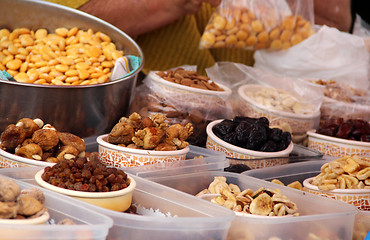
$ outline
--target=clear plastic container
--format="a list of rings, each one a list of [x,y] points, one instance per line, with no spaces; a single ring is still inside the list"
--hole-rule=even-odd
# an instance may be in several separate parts
[[[305,179],[316,176],[320,173],[320,169],[323,164],[333,160],[326,160],[324,161],[312,161],[308,162],[294,163],[282,166],[273,167],[264,169],[259,169],[243,172],[242,174],[269,181],[273,179],[278,179],[286,185],[295,181],[298,181],[302,183]],[[370,211],[360,211],[356,214],[353,233],[353,240],[363,240],[367,234],[370,230]]]
[[[323,164],[330,161],[324,160],[314,160],[312,161],[298,162],[284,165],[267,168],[251,170],[242,173],[240,174],[250,176],[268,181],[270,181],[274,179],[278,179],[286,185],[295,181],[299,181],[301,184],[306,179],[317,175],[320,173],[320,169]]]
[[[223,176],[227,178],[228,183],[232,183],[238,185],[241,189],[250,188],[254,190],[264,187],[271,189],[280,189],[284,195],[285,195],[297,204],[300,216],[274,219],[275,218],[259,218],[236,216],[230,228],[228,235],[228,239],[247,239],[270,240],[276,237],[281,240],[296,239],[333,239],[331,240],[340,239],[347,240],[352,238],[353,227],[355,215],[358,211],[354,206],[338,201],[321,197],[301,191],[272,183],[245,175],[234,173],[215,171],[209,171],[172,176],[151,178],[150,179],[156,182],[193,195],[208,187],[216,176]]]
[[[102,240],[107,238],[108,230],[112,227],[113,223],[112,219],[102,214],[87,208],[82,202],[50,191],[42,188],[39,188],[43,191],[46,200],[44,205],[49,210],[50,218],[46,224],[38,225],[24,225],[0,224],[0,240],[15,240],[20,239],[25,240],[30,239],[67,240],[78,240],[91,239]],[[35,187],[34,185],[12,178],[22,189],[26,188]],[[59,225],[55,223],[67,218],[71,219],[76,225]],[[29,169],[29,167],[23,168],[13,168],[18,170],[18,173],[25,172],[25,169]],[[0,173],[1,176],[12,175]]]
[[[353,236],[352,240],[364,240],[367,235],[370,236],[370,211],[360,211],[356,216],[355,220]],[[369,238],[369,237],[365,239],[368,240]]]
[[[218,152],[203,148],[192,145],[189,146],[190,150],[186,156],[186,160],[168,163],[161,163],[134,167],[122,168],[125,172],[138,176],[146,178],[146,177],[163,176],[182,174],[190,172],[206,171],[211,170],[222,170],[229,165],[229,161],[226,159],[226,155],[222,152]],[[96,137],[85,138],[86,150],[88,152],[98,152],[98,145],[96,141]]]
[[[136,239],[181,240],[226,239],[232,221],[236,215],[230,210],[216,205],[198,198],[139,177],[133,176],[136,181],[137,185],[133,195],[133,203],[149,210],[152,208],[154,210],[158,209],[162,214],[170,214],[169,217],[159,216],[138,215],[118,212],[81,202],[77,205],[82,205],[89,209],[100,213],[110,217],[114,221],[114,225],[109,231],[107,240],[124,239]],[[42,168],[36,167],[0,169],[0,174],[9,176],[20,179],[29,183],[36,184],[33,178],[34,174]]]

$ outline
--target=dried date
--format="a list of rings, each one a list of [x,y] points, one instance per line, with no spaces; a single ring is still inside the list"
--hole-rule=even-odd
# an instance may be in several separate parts
[[[367,122],[360,119],[349,119],[345,121],[341,118],[332,118],[334,119],[329,119],[322,123],[320,127],[318,128],[317,133],[329,136],[335,137],[352,140],[360,141],[369,142],[370,134],[370,124]]]

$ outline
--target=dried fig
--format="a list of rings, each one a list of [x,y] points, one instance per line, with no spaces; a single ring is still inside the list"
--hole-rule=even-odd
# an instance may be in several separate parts
[[[61,132],[57,132],[60,142],[61,141],[63,145],[68,145],[72,146],[78,150],[80,152],[84,152],[86,147],[83,139],[71,133]]]
[[[40,129],[36,131],[35,131],[33,135],[32,136],[32,141],[37,144],[41,147],[43,151],[47,151],[55,147],[59,142],[59,138],[56,132],[57,131],[55,131],[51,129]]]
[[[21,191],[20,188],[16,182],[10,179],[0,177],[0,201],[5,202],[12,202],[16,200],[19,195]]]
[[[18,202],[18,214],[29,216],[33,215],[40,211],[44,208],[42,203],[30,195],[21,195],[18,199],[17,204]]]

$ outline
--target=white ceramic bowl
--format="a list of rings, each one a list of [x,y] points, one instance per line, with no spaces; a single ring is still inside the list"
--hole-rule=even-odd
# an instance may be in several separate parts
[[[193,99],[197,101],[195,102],[201,101],[203,97],[208,101],[213,99],[212,98],[212,97],[216,97],[216,99],[225,98],[225,99],[231,95],[232,91],[232,90],[224,85],[217,83],[215,83],[225,91],[216,91],[196,88],[171,82],[164,79],[156,74],[159,71],[151,71],[148,75],[153,81],[153,82],[157,84],[163,88],[168,91],[182,93],[191,93],[196,94],[201,98]],[[202,97],[199,96],[204,96]]]
[[[18,156],[14,154],[5,151],[1,149],[0,150],[0,168],[6,168],[25,167],[33,167],[37,166],[42,167],[52,166],[56,163],[51,163],[43,161],[34,160]]]
[[[0,219],[0,224],[6,224],[23,225],[35,225],[44,224],[49,220],[50,216],[47,210],[43,214],[38,217],[25,219]]]
[[[311,184],[311,181],[312,183],[314,177],[310,177],[312,178],[305,179],[303,182],[303,190],[314,194],[322,196],[331,198],[336,200],[340,200],[353,205],[357,207],[358,209],[363,210],[370,210],[370,189],[340,189],[326,190],[328,191],[321,190],[315,185]]]
[[[265,88],[272,88],[264,86],[253,84],[247,84],[239,87],[238,90],[238,94],[242,100],[239,104],[241,105],[238,109],[242,109],[243,115],[254,118],[265,117],[269,119],[271,125],[280,125],[283,123],[288,123],[291,127],[294,134],[299,134],[304,133],[310,129],[314,129],[318,126],[320,118],[320,110],[314,111],[310,113],[304,114],[298,114],[290,112],[282,111],[267,107],[263,105],[258,103],[248,96],[247,91],[255,92]]]
[[[99,156],[101,161],[108,165],[120,168],[129,167],[161,163],[173,162],[187,159],[186,158],[186,155],[190,150],[189,146],[183,149],[172,151],[162,151],[146,150],[123,147],[109,143],[105,140],[108,134],[97,137],[97,139]]]
[[[287,158],[292,151],[294,146],[292,141],[285,150],[280,151],[276,152],[268,152],[256,151],[250,150],[233,145],[224,141],[218,137],[213,133],[212,128],[217,124],[223,121],[223,119],[212,121],[212,122],[208,124],[206,129],[207,135],[207,139],[206,148],[210,149],[215,151],[224,152],[229,159],[230,164],[235,164],[242,163],[248,166],[253,169],[258,168],[267,167],[285,164],[289,162],[289,159]]]
[[[133,192],[136,187],[136,182],[131,176],[127,176],[130,180],[130,185],[126,188],[117,191],[105,192],[87,192],[71,190],[58,187],[55,186],[46,182],[42,179],[42,175],[45,170],[41,170],[36,173],[35,178],[36,181],[40,186],[52,191],[66,195],[89,203],[105,208],[121,212],[127,210],[130,206],[132,202],[132,196]]]
[[[334,137],[324,135],[318,133],[317,134],[315,130],[311,130],[307,132],[308,138],[308,148],[318,151],[325,155],[336,157],[342,157],[350,155],[370,156],[370,142],[365,142],[350,140]]]

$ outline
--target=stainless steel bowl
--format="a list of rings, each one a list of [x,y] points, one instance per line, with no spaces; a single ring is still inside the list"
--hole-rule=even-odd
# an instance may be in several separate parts
[[[5,28],[12,29],[20,27],[24,27],[35,30],[45,28],[52,32],[58,27],[75,28],[86,30],[90,28],[95,31],[100,31],[108,35],[120,50],[124,51],[125,55],[135,55],[142,59],[140,67],[136,71],[125,77],[108,83],[85,86],[48,86],[5,81],[0,81],[0,133],[4,130],[7,125],[17,122],[20,118],[26,117],[33,118],[41,118],[46,123],[52,124],[60,131],[67,131],[82,137],[98,135],[108,132],[120,118],[127,113],[130,99],[135,86],[138,74],[141,70],[144,62],[143,53],[137,44],[126,34],[112,25],[100,19],[80,11],[47,2],[34,0],[1,0],[0,15],[0,29]]]

